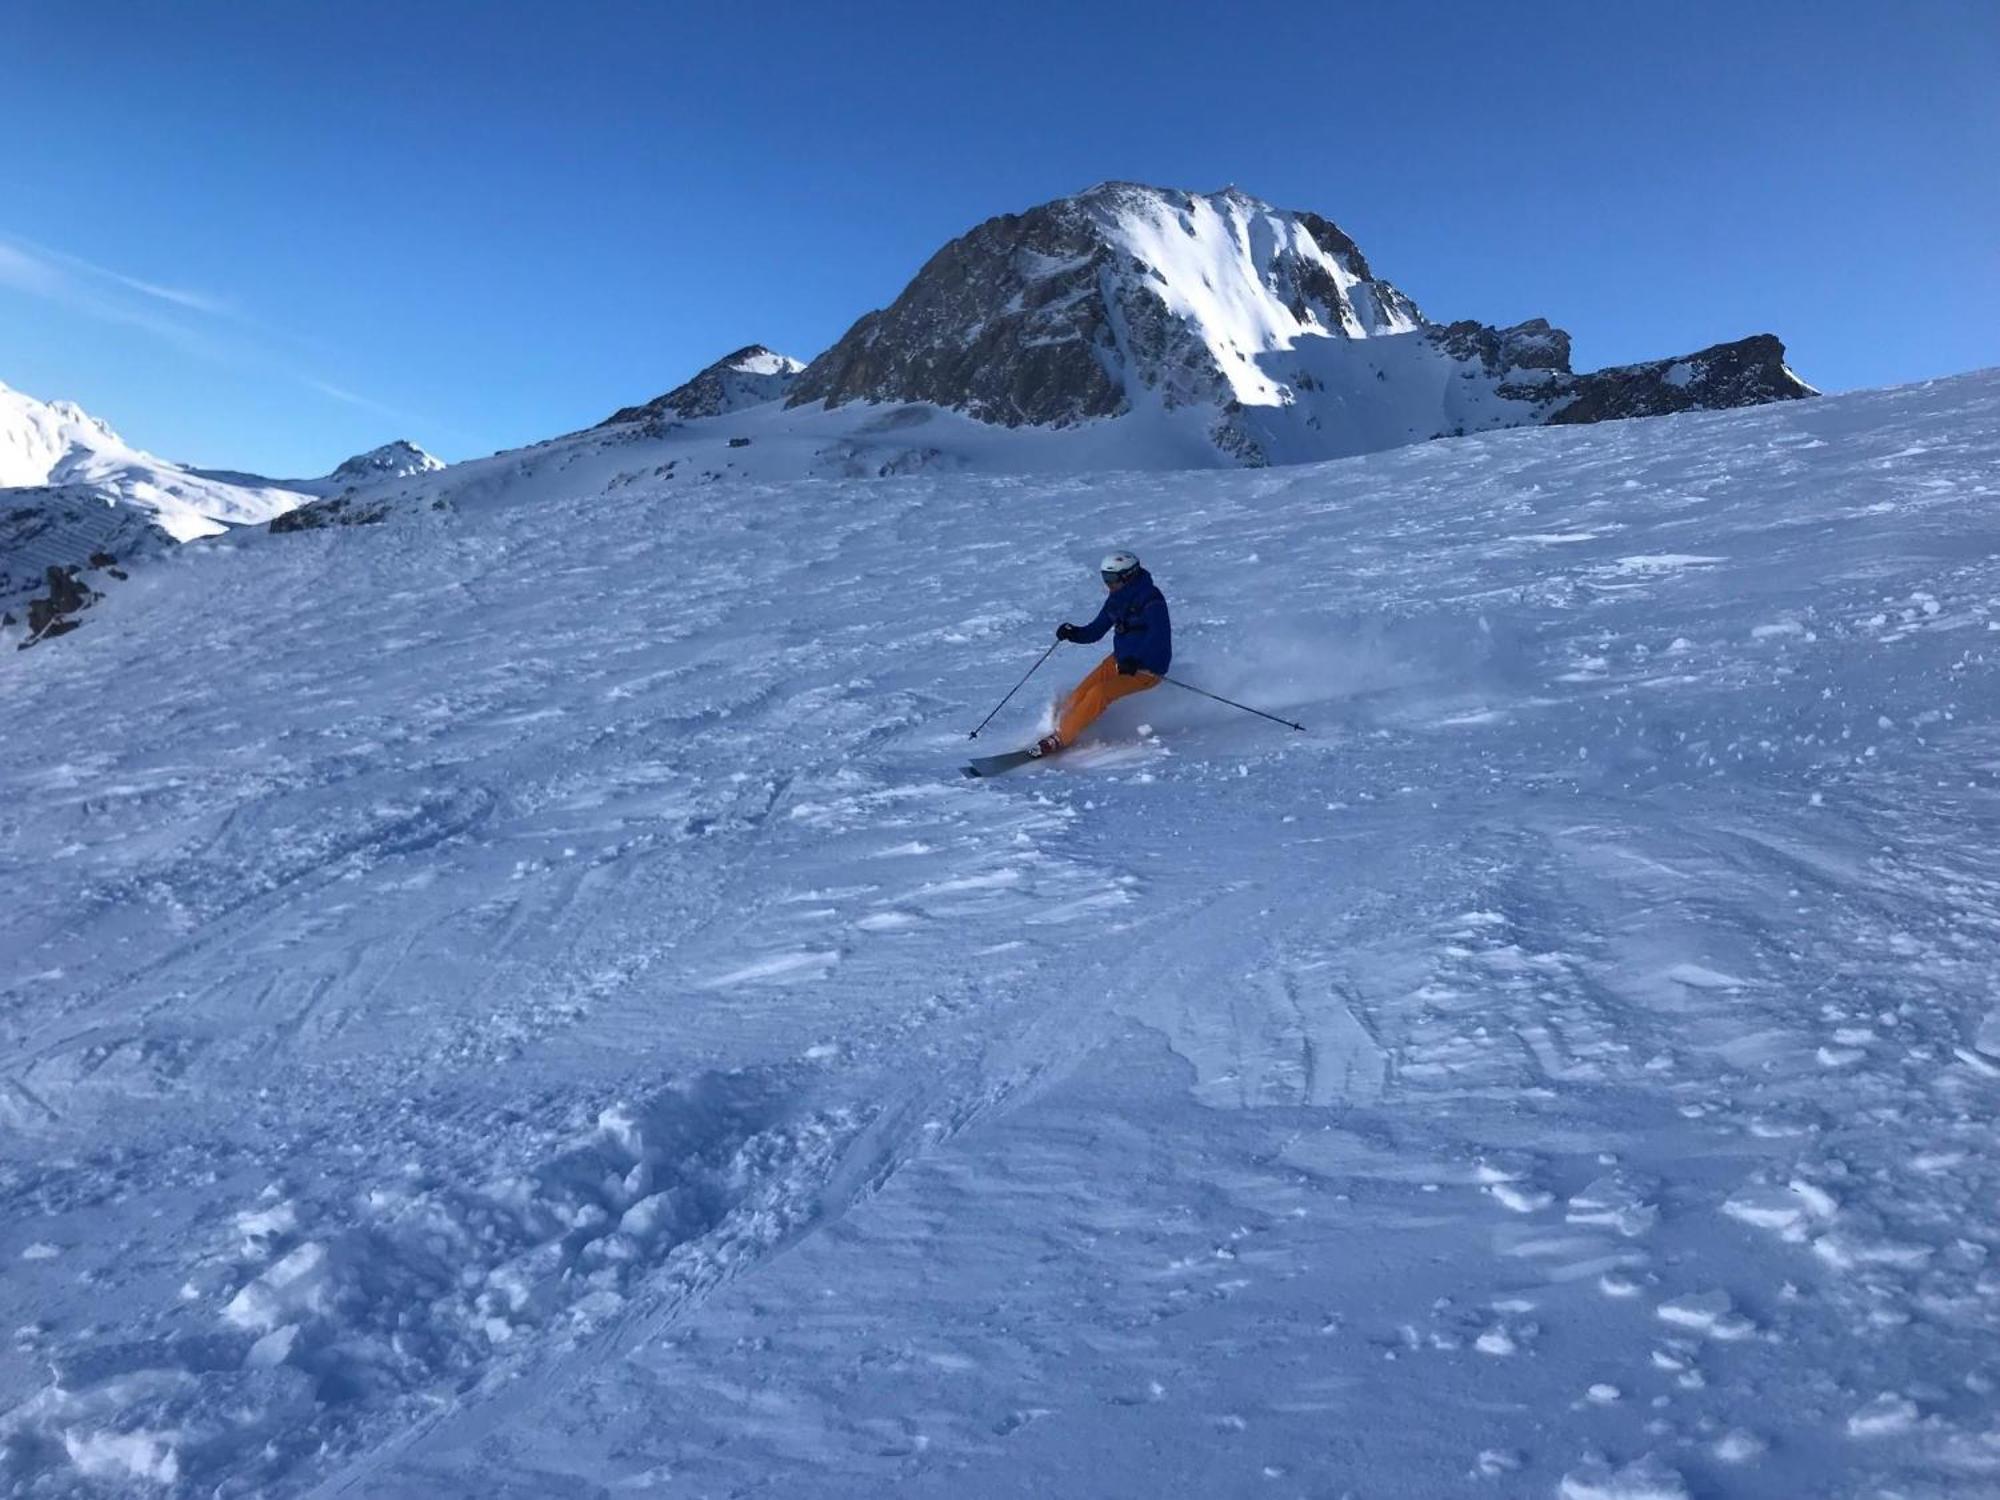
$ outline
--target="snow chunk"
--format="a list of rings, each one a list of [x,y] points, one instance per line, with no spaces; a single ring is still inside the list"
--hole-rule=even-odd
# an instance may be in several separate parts
[[[707,981],[708,988],[723,988],[756,983],[780,983],[803,978],[819,979],[840,962],[841,954],[836,951],[801,951],[779,954],[756,961]]]
[[[240,1212],[234,1216],[234,1225],[243,1242],[240,1252],[247,1258],[260,1258],[271,1253],[274,1241],[297,1230],[298,1218],[295,1206],[290,1200],[273,1202],[264,1207]]]
[[[2000,1006],[1988,1011],[1977,1028],[1972,1045],[1975,1050],[1989,1057],[2000,1058]]]
[[[1651,1453],[1632,1463],[1616,1469],[1601,1461],[1593,1459],[1564,1475],[1558,1491],[1563,1500],[1688,1500],[1688,1492],[1679,1473],[1663,1464]]]
[[[70,1461],[85,1478],[110,1481],[143,1480],[165,1485],[179,1482],[178,1432],[152,1432],[141,1429],[121,1433],[64,1431],[62,1440]]]
[[[310,1241],[299,1246],[239,1291],[223,1311],[223,1316],[239,1328],[266,1332],[298,1317],[323,1313],[330,1305],[332,1270],[330,1253],[324,1244]]]
[[[1837,1209],[1837,1200],[1812,1184],[1796,1180],[1781,1188],[1767,1184],[1752,1183],[1740,1188],[1722,1206],[1723,1213],[1739,1222],[1776,1232],[1786,1239],[1795,1242],[1803,1239],[1812,1223],[1830,1218]]]
[[[1852,1414],[1847,1420],[1846,1429],[1850,1437],[1871,1438],[1893,1435],[1907,1431],[1916,1425],[1919,1414],[1916,1404],[1907,1397],[1896,1393],[1884,1392]]]
[[[1755,1331],[1755,1325],[1748,1319],[1734,1312],[1732,1299],[1726,1291],[1714,1290],[1707,1292],[1687,1295],[1661,1304],[1655,1312],[1662,1321],[1697,1332],[1721,1341],[1735,1341],[1746,1337]]]
[[[1602,1225],[1613,1228],[1623,1237],[1632,1238],[1648,1232],[1658,1220],[1658,1207],[1646,1201],[1634,1184],[1615,1172],[1594,1180],[1569,1200],[1565,1218],[1572,1223]]]
[[[1768,1443],[1758,1435],[1739,1428],[1730,1430],[1717,1439],[1711,1450],[1719,1461],[1731,1464],[1740,1464],[1752,1461],[1768,1450]]]

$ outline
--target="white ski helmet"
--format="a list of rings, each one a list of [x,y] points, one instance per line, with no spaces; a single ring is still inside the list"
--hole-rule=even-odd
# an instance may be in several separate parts
[[[1116,551],[1105,556],[1100,565],[1101,574],[1106,582],[1113,585],[1122,584],[1141,570],[1141,561],[1135,554],[1125,551]]]

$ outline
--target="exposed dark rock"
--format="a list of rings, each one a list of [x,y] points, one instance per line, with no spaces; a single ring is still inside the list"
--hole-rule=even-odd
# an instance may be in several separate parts
[[[1723,409],[1805,398],[1817,394],[1786,367],[1784,346],[1774,334],[1758,334],[1679,358],[1606,369],[1575,378],[1570,399],[1546,418],[1549,424],[1573,424],[1666,414],[1699,409]]]
[[[27,607],[27,623],[30,637],[16,649],[25,649],[44,640],[67,633],[81,623],[69,617],[98,601],[102,596],[82,585],[76,578],[77,569],[50,565],[45,574],[46,595],[29,599]]]
[[[66,568],[74,564],[103,567],[96,559],[141,558],[176,546],[174,539],[158,526],[151,512],[123,503],[88,485],[0,491],[0,601],[12,603],[41,588],[50,564]]]
[[[370,500],[364,503],[350,493],[303,506],[274,518],[267,529],[274,534],[314,530],[333,525],[351,526],[373,524],[383,521],[390,512],[390,504],[385,500]]]
[[[116,566],[117,559],[109,553],[100,550],[92,552],[88,560],[88,566],[94,569],[108,569]]]

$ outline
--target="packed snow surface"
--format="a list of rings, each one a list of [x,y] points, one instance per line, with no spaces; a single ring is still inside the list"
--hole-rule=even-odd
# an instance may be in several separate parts
[[[195,543],[137,572],[92,627],[0,667],[0,1486],[16,1496],[1571,1496],[1990,1496],[2000,1485],[2000,713],[2000,375],[1748,411],[1480,436],[1288,471],[686,482],[579,445],[422,476],[382,525]],[[1166,685],[1126,702],[1075,752],[988,783],[958,777],[966,732],[1093,597],[1097,556],[1137,549],[1174,602],[1177,676],[1306,723],[1297,734]],[[1011,748],[1098,652],[1064,648],[978,743]]]

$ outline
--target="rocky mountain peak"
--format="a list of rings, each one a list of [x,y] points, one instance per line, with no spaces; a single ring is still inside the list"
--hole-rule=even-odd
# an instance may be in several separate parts
[[[789,402],[929,401],[1002,425],[1063,425],[1122,414],[1146,403],[1170,408],[1282,399],[1258,360],[1306,336],[1351,339],[1415,330],[1423,316],[1403,293],[1373,275],[1351,238],[1323,217],[1280,211],[1235,188],[1204,194],[1109,181],[1071,197],[989,220],[941,249],[889,308],[867,315],[799,378]]]
[[[1815,394],[1782,366],[1782,346],[1749,340],[1673,361],[1580,377],[1571,372],[1569,335],[1540,318],[1503,329],[1468,321],[1439,326],[1371,266],[1353,238],[1322,214],[1276,208],[1234,186],[1206,194],[1113,180],[1023,212],[992,218],[941,248],[889,307],[867,314],[795,380],[788,404],[928,403],[1003,426],[1061,426],[1134,416],[1195,427],[1223,457],[1250,464],[1330,458],[1491,428],[1668,412]]]
[[[760,344],[752,344],[724,356],[678,387],[642,405],[622,408],[599,426],[638,422],[666,422],[718,416],[778,399],[787,395],[805,364]]]
[[[351,457],[340,464],[329,477],[334,482],[344,484],[360,484],[436,471],[447,467],[442,461],[406,439],[398,439],[367,452]]]

